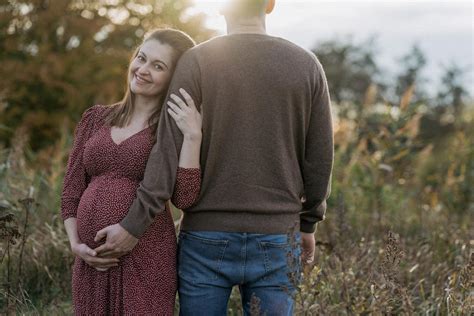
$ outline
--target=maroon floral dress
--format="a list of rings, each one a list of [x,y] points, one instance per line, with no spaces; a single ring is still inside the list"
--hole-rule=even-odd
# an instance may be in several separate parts
[[[144,175],[147,160],[153,146],[154,136],[149,128],[135,134],[117,145],[112,139],[110,126],[104,123],[104,119],[110,108],[103,106],[94,106],[85,112],[76,129],[74,144],[69,158],[62,195],[61,214],[64,220],[71,217],[77,218],[77,228],[80,241],[92,248],[98,247],[101,243],[94,242],[95,234],[104,227],[118,223],[124,218],[136,195],[136,191]],[[73,269],[72,286],[75,315],[173,315],[177,285],[176,260],[176,240],[174,224],[169,207],[164,211],[158,215],[131,253],[120,258],[119,266],[101,272],[85,263],[81,258],[76,257]],[[196,201],[200,188],[200,170],[179,168],[177,175],[177,182],[172,201],[178,208],[187,208]]]

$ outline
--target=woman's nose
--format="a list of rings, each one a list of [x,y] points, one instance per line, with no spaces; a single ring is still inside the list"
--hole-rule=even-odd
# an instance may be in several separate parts
[[[141,74],[149,74],[148,66],[146,63],[142,65],[138,68],[138,73]]]

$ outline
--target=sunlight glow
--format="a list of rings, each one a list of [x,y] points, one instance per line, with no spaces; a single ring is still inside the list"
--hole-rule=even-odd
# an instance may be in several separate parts
[[[287,39],[307,49],[313,49],[319,42],[334,39],[351,39],[356,42],[364,41],[370,36],[377,36],[378,59],[389,71],[396,72],[399,67],[398,58],[404,55],[410,45],[417,44],[427,53],[428,63],[426,70],[426,77],[439,78],[442,72],[442,66],[454,61],[472,70],[472,59],[474,47],[472,28],[472,1],[466,0],[276,0],[275,11],[267,18],[267,29],[269,34]],[[185,12],[190,15],[199,14],[206,14],[206,26],[221,35],[226,34],[226,25],[224,17],[218,11],[227,0],[193,0],[194,5]],[[468,71],[466,77],[468,90],[474,96],[474,71]]]
[[[226,30],[226,25],[224,17],[220,13],[221,8],[230,0],[213,1],[199,0],[194,0],[194,5],[190,8],[186,10],[186,15],[191,15],[203,13],[206,15],[206,27],[216,30],[220,33],[224,34]]]

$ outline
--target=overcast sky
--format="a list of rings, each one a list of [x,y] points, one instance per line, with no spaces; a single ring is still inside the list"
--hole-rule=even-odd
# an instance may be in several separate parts
[[[371,1],[343,0],[322,1],[316,0],[277,0],[277,5],[274,12],[267,19],[268,33],[288,39],[308,49],[313,48],[318,41],[335,38],[353,37],[355,42],[362,41],[373,35],[377,36],[377,47],[380,64],[391,74],[400,68],[397,59],[406,53],[414,43],[418,44],[428,57],[428,63],[424,75],[429,79],[431,88],[437,87],[442,66],[454,62],[466,70],[466,84],[473,96],[474,90],[473,54],[474,50],[473,36],[473,5],[471,1],[452,0],[448,1],[418,0],[375,0]],[[195,0],[195,12],[205,12],[209,17],[207,22],[209,27],[216,29],[221,33],[225,34],[225,20],[217,13],[222,1]]]

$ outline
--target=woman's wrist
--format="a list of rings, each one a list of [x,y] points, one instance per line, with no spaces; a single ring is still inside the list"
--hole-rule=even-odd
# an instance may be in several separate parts
[[[75,254],[76,254],[77,248],[80,244],[80,242],[76,241],[72,241],[70,242],[71,252]]]
[[[202,132],[193,132],[191,133],[187,133],[183,135],[184,137],[184,141],[193,142],[201,142],[202,140]]]

